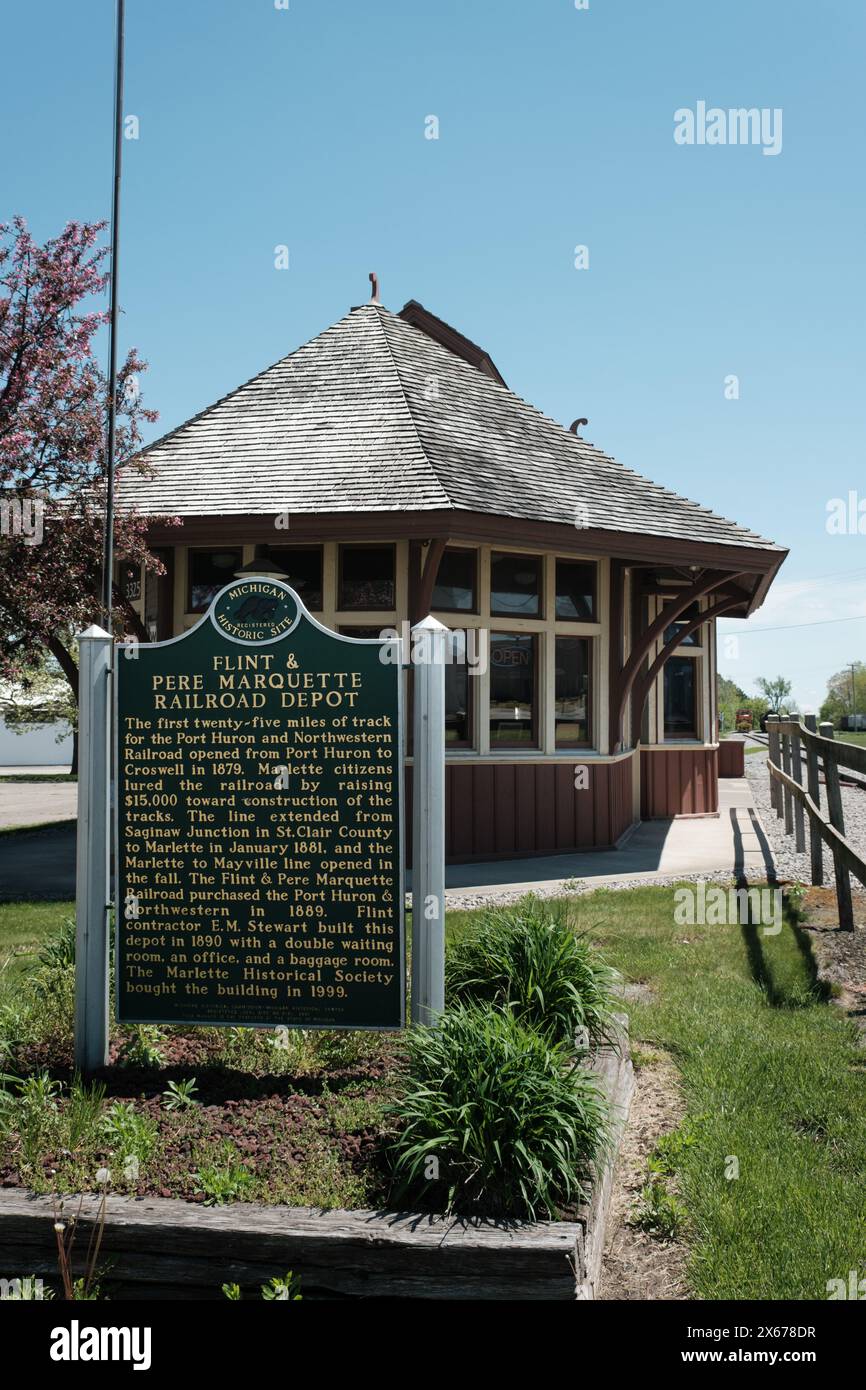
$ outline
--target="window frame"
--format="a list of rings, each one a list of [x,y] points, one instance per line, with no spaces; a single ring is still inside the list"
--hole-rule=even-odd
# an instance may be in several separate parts
[[[394,613],[398,600],[397,548],[396,542],[364,542],[342,541],[337,543],[337,563],[335,609],[336,614],[371,613]],[[347,550],[359,551],[368,550],[389,551],[392,558],[392,581],[393,588],[392,601],[386,604],[374,605],[351,605],[347,606],[343,603],[344,567],[345,554]]]
[[[488,567],[489,586],[488,597],[488,611],[491,620],[495,618],[542,623],[546,623],[545,564],[548,552],[540,551],[526,551],[506,549],[491,546],[489,550]],[[538,612],[523,614],[496,609],[493,605],[493,572],[494,562],[497,557],[518,560],[522,558],[535,561],[538,569]]]
[[[587,635],[554,631],[553,637],[554,657],[554,675],[552,712],[553,730],[553,743],[556,751],[572,749],[587,749],[593,747],[594,716],[594,639]],[[561,741],[557,738],[555,670],[556,644],[561,641],[585,642],[587,646],[587,698],[586,713],[587,739],[582,741]]]
[[[497,636],[531,638],[533,697],[531,704],[530,741],[491,739],[492,716],[491,711],[492,677],[493,666],[492,655],[488,665],[487,723],[488,748],[491,753],[505,749],[537,753],[542,753],[541,736],[542,721],[541,680],[542,663],[541,658],[541,632],[516,629],[494,629],[490,627],[489,634],[491,653],[493,643]]]
[[[431,595],[431,611],[454,614],[473,616],[478,616],[480,612],[480,551],[478,547],[450,545],[445,547],[441,560],[449,553],[469,554],[472,560],[473,570],[473,605],[469,608],[456,608],[437,605],[434,601],[436,583],[434,583]]]

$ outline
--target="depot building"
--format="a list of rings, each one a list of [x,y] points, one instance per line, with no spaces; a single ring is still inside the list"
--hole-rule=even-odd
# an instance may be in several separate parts
[[[165,640],[196,624],[216,593],[237,573],[283,575],[319,621],[340,633],[369,638],[432,614],[453,631],[446,674],[446,844],[451,862],[620,846],[641,818],[717,815],[720,760],[716,698],[716,618],[747,617],[761,605],[786,553],[785,549],[644,477],[538,411],[510,390],[488,353],[413,300],[394,314],[375,298],[147,448],[150,475],[121,474],[119,504],[183,524],[152,523],[148,540],[166,568],[161,577],[120,566],[127,608],[143,639]]]

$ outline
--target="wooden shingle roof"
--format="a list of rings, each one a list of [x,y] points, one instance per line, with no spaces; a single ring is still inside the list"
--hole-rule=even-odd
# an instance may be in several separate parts
[[[152,476],[124,473],[119,486],[120,503],[150,514],[193,516],[455,510],[574,525],[598,529],[770,550],[781,549],[755,533],[641,476],[546,416],[508,389],[482,349],[484,363],[471,361],[453,329],[455,351],[420,328],[415,310],[404,318],[373,302],[355,309],[324,332],[144,450]]]

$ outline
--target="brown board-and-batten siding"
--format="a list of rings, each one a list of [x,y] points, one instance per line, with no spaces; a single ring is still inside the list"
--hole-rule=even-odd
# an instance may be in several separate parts
[[[632,824],[632,753],[612,762],[587,761],[589,785],[579,791],[575,786],[575,768],[581,761],[577,753],[573,762],[450,762],[446,764],[446,862],[457,862],[560,853],[569,851],[612,847]],[[406,769],[407,859],[411,856],[411,807],[412,767]]]
[[[742,741],[728,739],[719,743],[719,759],[718,772],[720,777],[726,778],[741,777],[745,776],[744,761],[746,743]]]
[[[672,748],[641,750],[641,819],[667,818],[683,815],[712,815],[718,813],[718,748]]]

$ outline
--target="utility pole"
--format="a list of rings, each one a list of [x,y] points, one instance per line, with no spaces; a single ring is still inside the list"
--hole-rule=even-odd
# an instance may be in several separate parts
[[[108,400],[106,454],[106,496],[102,591],[103,620],[107,631],[111,631],[113,576],[113,546],[116,416],[118,293],[118,258],[122,157],[125,0],[117,0],[116,19],[116,49],[114,107],[114,151],[111,234],[109,342]]]

